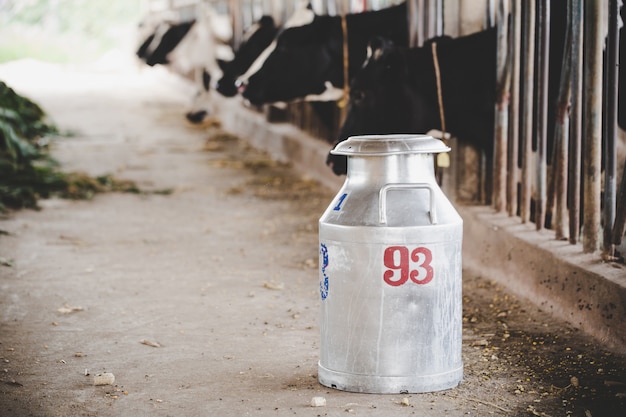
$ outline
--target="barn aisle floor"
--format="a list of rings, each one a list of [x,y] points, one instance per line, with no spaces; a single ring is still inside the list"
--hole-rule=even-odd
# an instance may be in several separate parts
[[[626,408],[626,357],[608,351],[572,327],[539,311],[533,304],[513,296],[486,277],[464,273],[464,380],[458,388],[436,393],[379,395],[349,393],[326,388],[317,383],[317,363],[319,356],[319,313],[317,220],[336,192],[307,179],[214,125],[201,128],[187,126],[183,117],[191,92],[190,86],[161,69],[138,68],[131,63],[67,69],[30,60],[0,65],[0,79],[41,104],[60,128],[73,133],[53,144],[53,154],[67,171],[81,171],[135,181],[141,194],[102,193],[88,201],[44,200],[40,211],[25,210],[4,215],[0,222],[0,337],[0,414],[10,416],[391,416],[621,416]],[[114,385],[94,385],[94,375],[106,372],[115,375]],[[325,407],[311,407],[312,397],[325,397]]]

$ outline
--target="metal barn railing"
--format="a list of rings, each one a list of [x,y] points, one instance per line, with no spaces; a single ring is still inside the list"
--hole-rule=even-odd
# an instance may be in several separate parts
[[[573,244],[582,243],[582,252],[591,253],[601,250],[606,259],[612,259],[623,237],[626,207],[624,190],[618,199],[616,183],[617,83],[619,1],[599,2],[567,1],[567,20],[562,62],[558,62],[561,79],[556,109],[548,108],[548,83],[550,44],[550,1],[524,2],[520,0],[499,0],[498,99],[496,109],[495,146],[492,204],[496,211],[507,211],[510,216],[519,216],[522,222],[533,222],[538,230],[547,227],[555,231],[555,239],[567,239]],[[551,111],[557,115],[553,138],[548,138],[547,116]],[[607,15],[609,36],[603,62],[605,38],[604,22]],[[546,158],[551,150],[551,161]]]
[[[606,259],[612,259],[616,247],[622,243],[626,218],[626,192],[623,178],[618,189],[616,150],[616,101],[619,40],[619,0],[604,2],[585,2],[581,0],[567,0],[567,29],[563,48],[564,60],[550,64],[550,18],[562,17],[557,13],[551,16],[550,0],[482,0],[486,6],[484,24],[498,23],[499,33],[497,98],[494,146],[493,173],[488,179],[485,158],[474,163],[482,173],[482,183],[476,193],[496,211],[519,217],[522,223],[534,223],[537,230],[552,229],[558,239],[581,245],[584,253],[592,253],[601,250]],[[222,12],[230,14],[233,24],[234,48],[247,28],[264,14],[272,15],[279,23],[285,21],[303,0],[149,0],[163,9],[178,10],[182,17],[185,9],[200,1],[208,1]],[[410,44],[415,45],[444,32],[444,0],[406,0],[409,6]],[[267,114],[292,123],[314,136],[333,142],[340,125],[340,109],[326,109],[337,113],[330,125],[322,126],[309,102],[289,103],[286,110],[266,110]],[[397,4],[404,0],[312,0],[311,4],[317,14],[336,14],[375,10]],[[562,73],[556,109],[549,107],[548,85],[549,73]],[[449,22],[454,33],[453,25],[464,26],[464,2],[448,0],[445,7],[457,7],[460,22]],[[554,130],[549,132],[547,115],[552,112],[558,114]],[[604,37],[603,23],[607,19],[609,35],[603,61]]]

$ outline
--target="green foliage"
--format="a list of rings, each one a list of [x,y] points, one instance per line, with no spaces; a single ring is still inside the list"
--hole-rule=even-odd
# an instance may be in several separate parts
[[[57,128],[45,121],[45,113],[36,103],[18,94],[4,83],[0,81],[0,211],[10,208],[36,208],[38,198],[47,198],[54,194],[69,198],[90,198],[96,193],[110,190],[138,192],[133,183],[117,181],[109,176],[92,178],[84,174],[61,172],[53,158],[48,153],[43,138],[58,134]]]
[[[44,112],[39,105],[25,97],[21,96],[0,80],[0,212],[10,208],[37,208],[38,199],[57,195],[64,198],[79,199],[88,199],[97,193],[110,191],[140,193],[136,185],[130,181],[118,180],[109,175],[94,177],[81,173],[67,173],[60,171],[57,163],[48,153],[46,138],[59,135],[58,128],[46,121]]]
[[[39,105],[28,99],[19,95],[5,83],[0,81],[0,211],[7,207],[36,207],[37,197],[47,197],[52,192],[61,190],[67,186],[64,175],[57,171],[56,163],[48,154],[41,140],[45,136],[58,134],[56,127],[45,122],[45,114]]]

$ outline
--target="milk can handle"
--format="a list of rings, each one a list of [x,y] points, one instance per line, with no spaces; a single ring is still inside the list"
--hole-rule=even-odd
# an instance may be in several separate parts
[[[430,198],[430,210],[429,215],[431,224],[438,224],[435,207],[434,189],[429,183],[396,183],[394,184],[386,184],[380,189],[379,196],[379,222],[382,224],[387,224],[387,217],[386,213],[387,203],[387,192],[390,190],[423,189],[428,189]]]

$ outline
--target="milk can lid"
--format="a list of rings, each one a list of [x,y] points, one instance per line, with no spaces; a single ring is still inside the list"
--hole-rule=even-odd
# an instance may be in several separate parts
[[[351,136],[346,140],[339,143],[330,153],[338,155],[345,155],[378,156],[398,154],[435,153],[449,152],[451,149],[440,140],[428,135],[420,134],[389,134],[385,135],[367,135]]]

